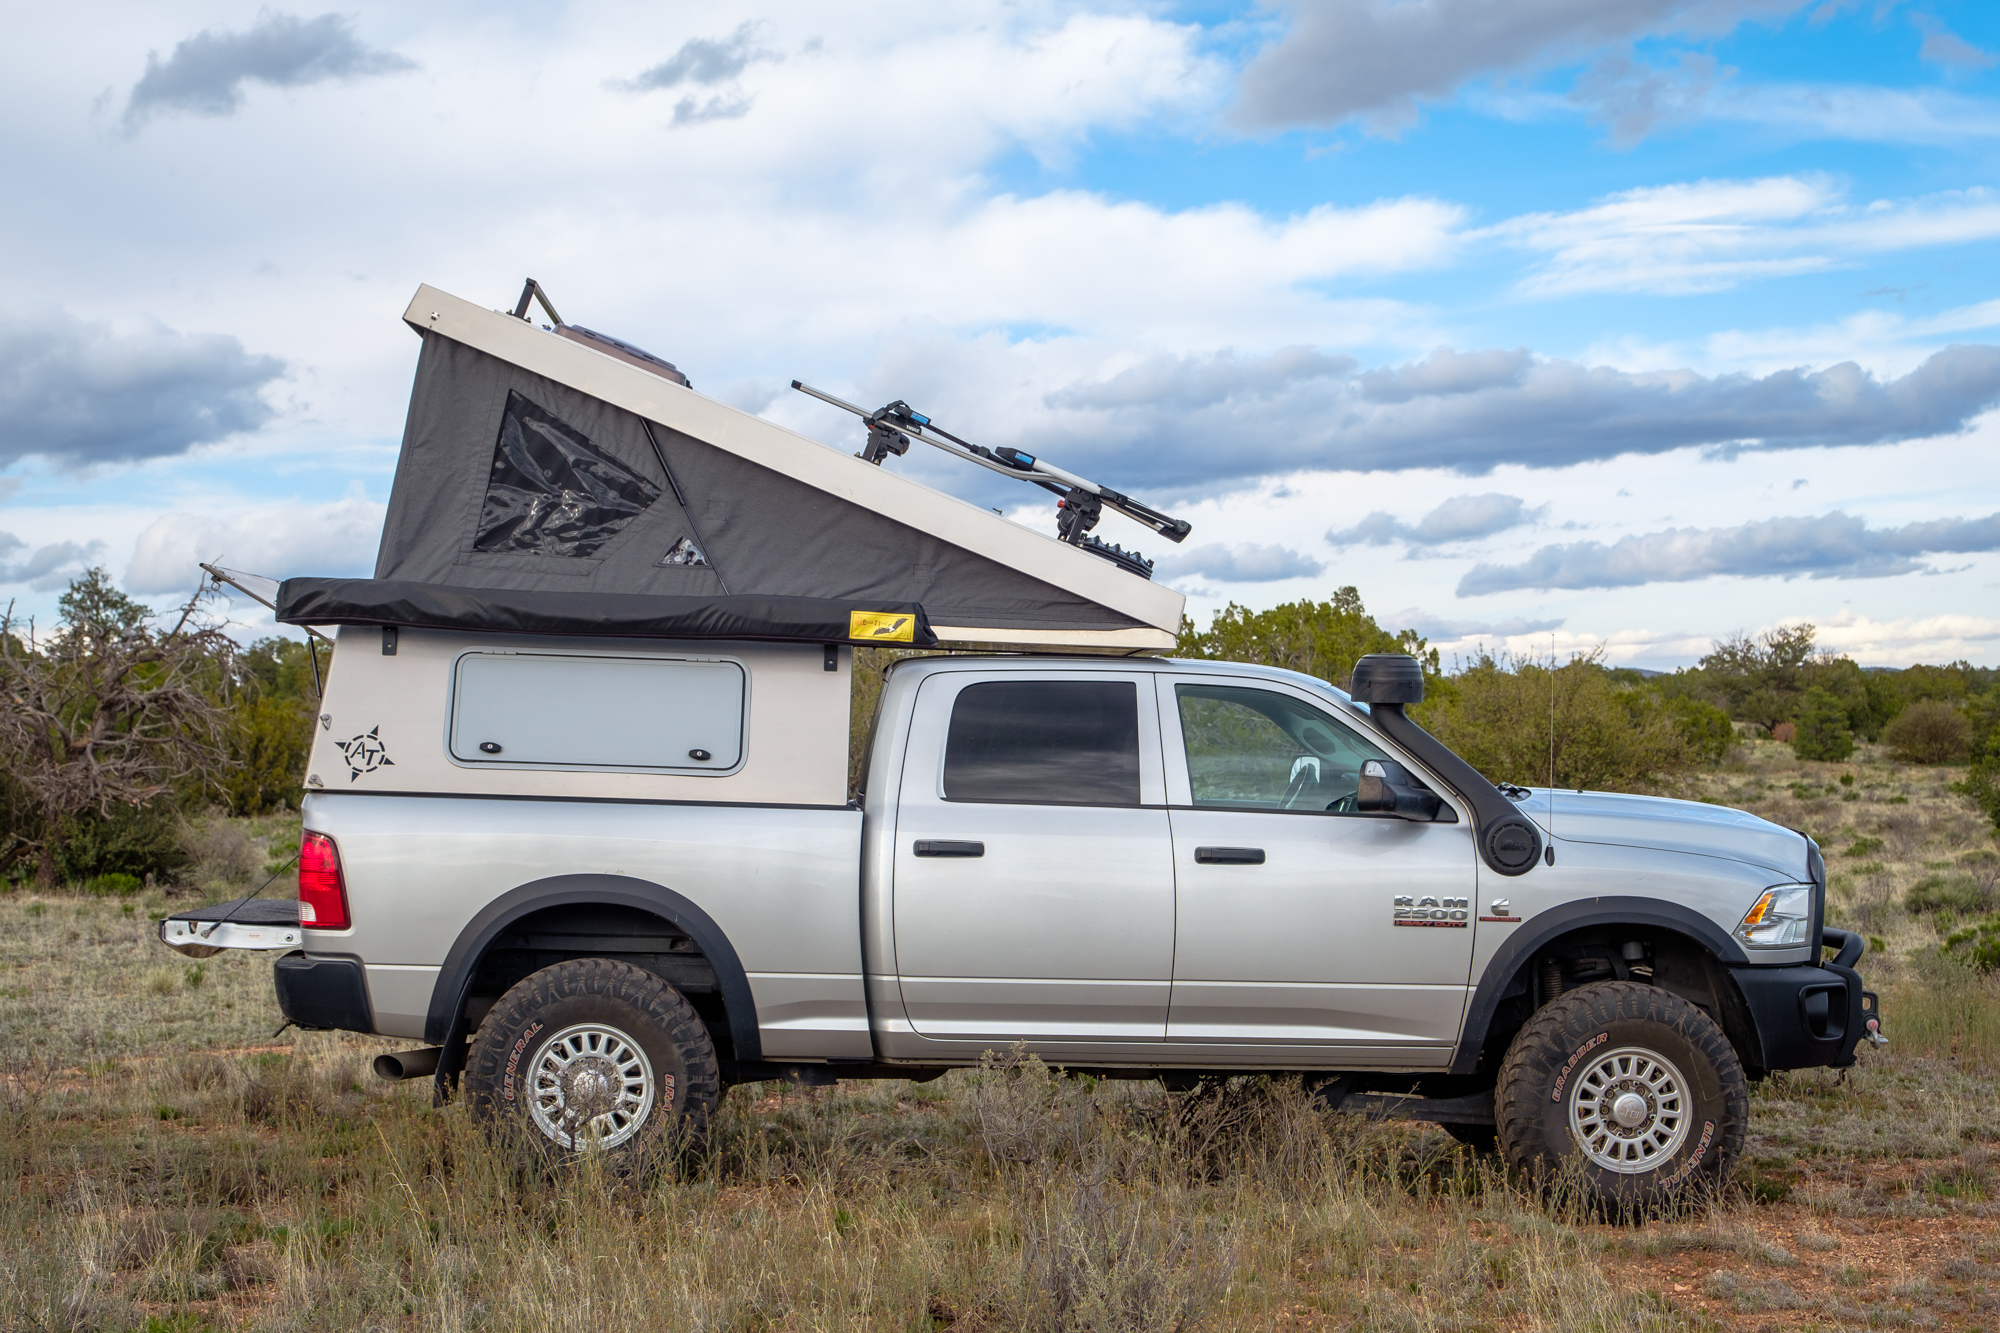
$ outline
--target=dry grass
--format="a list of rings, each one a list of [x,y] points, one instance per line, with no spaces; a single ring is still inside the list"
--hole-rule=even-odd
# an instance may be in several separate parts
[[[362,1072],[385,1041],[293,1032],[278,1041],[265,961],[223,954],[195,976],[149,934],[162,900],[0,898],[0,1328],[241,1329],[1084,1330],[1112,1333],[1181,1329],[1606,1330],[1992,1327],[2000,1318],[2000,1135],[1991,985],[1933,962],[1940,924],[1902,905],[1934,861],[1971,867],[1992,841],[1929,769],[1799,764],[1759,746],[1704,792],[1815,830],[1827,844],[1842,914],[1868,914],[1886,953],[1870,959],[1896,1045],[1844,1075],[1810,1070],[1759,1084],[1739,1190],[1686,1216],[1630,1228],[1607,1227],[1517,1191],[1485,1160],[1424,1125],[1374,1126],[1325,1114],[1291,1082],[1247,1080],[1190,1094],[1056,1076],[1034,1060],[1005,1059],[928,1084],[846,1084],[821,1092],[757,1085],[733,1090],[702,1157],[631,1188],[582,1173],[551,1178],[520,1172],[454,1107],[432,1108],[426,1086],[380,1085]]]

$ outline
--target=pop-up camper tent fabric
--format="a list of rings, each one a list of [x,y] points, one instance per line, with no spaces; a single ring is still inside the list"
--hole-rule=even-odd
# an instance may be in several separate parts
[[[1030,641],[1166,646],[1178,621],[1182,597],[1089,555],[1012,527],[984,510],[923,489],[844,456],[827,482],[827,449],[597,352],[424,288],[407,316],[424,341],[374,577],[469,589],[694,597],[734,594],[832,599],[858,604],[920,604],[940,632],[1041,632]],[[673,427],[673,412],[654,407],[643,417],[606,399],[675,406],[679,394],[710,432],[748,436],[773,459],[798,458],[821,474],[805,481]],[[899,504],[922,525],[887,516]],[[1056,546],[1054,556],[1019,545]]]

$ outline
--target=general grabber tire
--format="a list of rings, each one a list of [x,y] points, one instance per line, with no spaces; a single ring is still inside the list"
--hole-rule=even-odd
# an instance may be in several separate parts
[[[717,1060],[707,1029],[684,997],[654,974],[622,962],[595,958],[566,961],[533,973],[504,994],[483,1021],[469,1055],[466,1079],[472,1111],[530,1153],[555,1162],[597,1152],[617,1175],[637,1174],[649,1162],[698,1140],[721,1096]]]
[[[1615,981],[1589,984],[1560,996],[1537,1011],[1512,1041],[1499,1073],[1495,1107],[1501,1149],[1509,1164],[1546,1186],[1574,1180],[1606,1212],[1635,1215],[1670,1205],[1689,1190],[1719,1185],[1742,1151],[1748,1119],[1748,1088],[1742,1065],[1718,1024],[1685,999],[1652,985]]]

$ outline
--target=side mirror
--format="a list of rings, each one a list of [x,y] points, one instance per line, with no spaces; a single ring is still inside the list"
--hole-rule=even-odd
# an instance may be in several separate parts
[[[1435,819],[1442,805],[1441,798],[1425,787],[1402,765],[1396,761],[1371,759],[1364,762],[1360,774],[1355,806],[1359,811],[1391,813],[1401,818],[1416,822],[1429,822]]]

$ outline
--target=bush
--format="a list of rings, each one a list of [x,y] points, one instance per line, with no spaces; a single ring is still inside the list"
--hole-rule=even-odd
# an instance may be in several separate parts
[[[1896,759],[1923,764],[1939,764],[1959,761],[1966,757],[1969,728],[1962,711],[1948,703],[1933,700],[1911,703],[1884,728],[1882,737]]]
[[[1996,906],[1992,889],[1967,876],[1945,876],[1931,875],[1919,880],[1908,892],[1905,899],[1905,907],[1913,913],[1950,911],[1963,916],[1989,910]]]
[[[1854,752],[1853,734],[1849,726],[1848,711],[1839,698],[1818,685],[1806,690],[1802,698],[1791,744],[1795,755],[1801,759],[1839,762],[1848,759]]]
[[[1995,688],[1981,698],[1969,701],[1966,711],[1969,731],[1968,746],[1972,759],[1968,777],[1954,789],[1967,796],[2000,828],[2000,688]]]
[[[231,811],[240,815],[257,815],[297,808],[303,787],[318,707],[307,643],[267,637],[243,652],[238,665],[238,686],[226,741],[231,766],[216,782]]]
[[[1701,700],[1683,696],[1670,699],[1667,708],[1692,760],[1711,767],[1720,764],[1735,742],[1734,726],[1724,710]]]
[[[169,880],[190,863],[182,820],[171,802],[159,801],[147,806],[115,806],[107,815],[91,812],[63,819],[58,830],[55,851],[56,871],[61,882],[86,884],[106,876],[129,876],[141,881],[148,875]]]
[[[2000,969],[2000,917],[1994,917],[1971,927],[1955,932],[1946,939],[1943,948],[1948,955],[1962,958],[1978,971],[1988,974]]]
[[[1256,613],[1232,603],[1214,615],[1209,630],[1202,631],[1184,617],[1175,652],[1179,657],[1260,663],[1302,672],[1346,688],[1358,657],[1373,653],[1408,653],[1418,658],[1426,674],[1427,692],[1436,692],[1439,655],[1411,630],[1391,635],[1368,614],[1357,589],[1347,585],[1326,602],[1299,601]]]
[[[1558,787],[1627,790],[1643,787],[1658,776],[1684,770],[1697,761],[1683,728],[1690,718],[1697,733],[1711,735],[1715,720],[1704,713],[1683,711],[1649,688],[1619,685],[1594,654],[1574,659],[1551,675],[1547,666],[1520,659],[1504,664],[1486,656],[1452,679],[1453,693],[1426,716],[1425,726],[1493,782],[1545,783],[1550,777],[1552,701],[1555,725],[1553,751],[1554,782]]]

